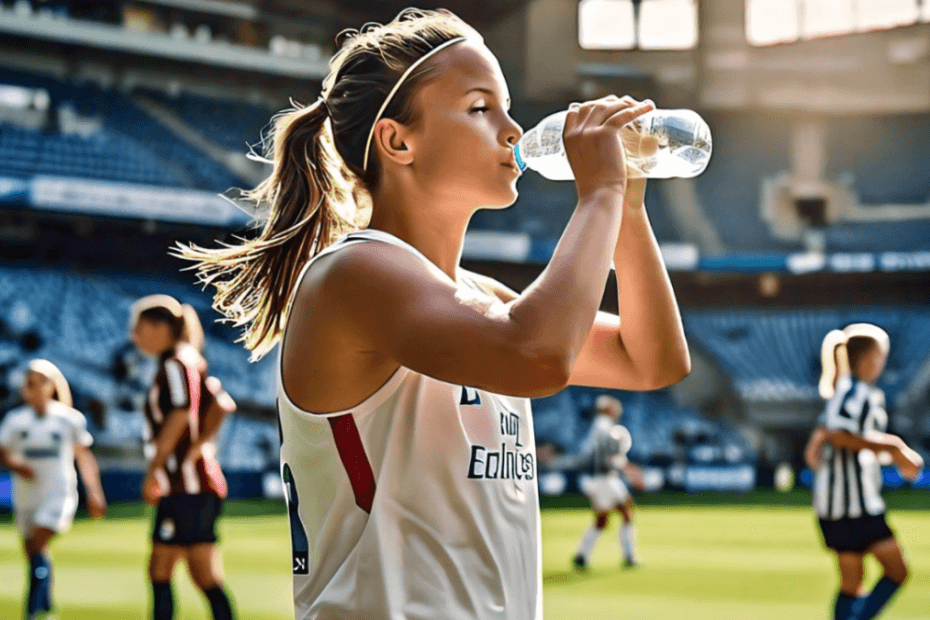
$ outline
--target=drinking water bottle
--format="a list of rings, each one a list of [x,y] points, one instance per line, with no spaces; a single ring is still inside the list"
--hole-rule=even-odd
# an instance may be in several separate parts
[[[712,149],[710,130],[705,121],[694,111],[683,109],[673,110],[657,109],[642,115],[621,130],[626,156],[628,172],[632,177],[663,178],[692,178],[703,172],[709,161]],[[521,171],[529,167],[550,180],[574,180],[574,175],[566,156],[562,139],[567,110],[549,116],[524,134],[514,149],[516,162]]]

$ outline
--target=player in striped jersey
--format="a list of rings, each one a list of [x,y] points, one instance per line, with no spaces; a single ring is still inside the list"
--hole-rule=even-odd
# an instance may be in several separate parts
[[[836,553],[841,582],[834,609],[834,620],[868,620],[876,616],[906,579],[908,572],[903,553],[885,519],[885,504],[881,495],[883,461],[895,463],[904,479],[916,479],[923,464],[921,457],[896,436],[887,433],[887,416],[883,392],[874,385],[884,369],[889,349],[888,335],[877,326],[859,323],[831,332],[824,339],[821,352],[823,370],[820,383],[820,394],[828,400],[822,423],[814,432],[805,451],[805,460],[815,472],[814,505],[826,546]],[[873,555],[883,567],[884,575],[867,596],[861,596],[864,558],[867,553]]]
[[[542,618],[540,533],[534,438],[529,397],[554,393],[571,383],[605,388],[650,389],[679,380],[691,366],[671,285],[643,205],[645,180],[628,178],[620,132],[653,104],[611,97],[572,106],[566,117],[565,142],[580,201],[547,269],[523,294],[459,267],[466,227],[479,208],[504,208],[516,201],[518,171],[512,150],[522,131],[509,115],[509,91],[499,63],[476,31],[449,12],[408,10],[388,25],[370,25],[343,38],[318,101],[277,116],[273,139],[274,174],[248,195],[268,217],[259,234],[236,245],[213,249],[187,248],[183,254],[198,262],[202,279],[218,284],[214,306],[246,328],[244,341],[258,358],[280,342],[279,412],[282,429],[282,463],[291,523],[295,606],[298,620],[538,620]],[[598,312],[611,262],[615,263],[622,317]]]
[[[52,602],[52,564],[47,550],[52,539],[70,528],[78,503],[78,491],[74,463],[76,462],[86,489],[88,512],[92,518],[102,518],[106,511],[106,504],[95,459],[89,449],[92,442],[83,414],[73,409],[70,388],[60,370],[48,360],[30,361],[21,394],[26,405],[8,412],[0,426],[0,464],[9,468],[14,475],[13,504],[16,524],[24,538],[24,549],[30,568],[26,612],[27,619],[51,618]]]
[[[623,472],[636,486],[642,486],[642,474],[639,468],[628,461],[627,454],[633,444],[629,431],[618,423],[623,411],[621,401],[604,393],[595,400],[595,418],[578,454],[557,457],[543,462],[550,469],[578,469],[588,475],[583,480],[582,490],[591,503],[594,514],[594,523],[584,534],[579,549],[572,562],[577,569],[585,569],[598,538],[607,525],[611,511],[617,510],[622,519],[619,537],[624,567],[634,567],[638,565],[633,522],[635,503],[619,473]]]
[[[225,416],[236,407],[216,379],[206,375],[207,365],[200,352],[203,345],[203,333],[195,310],[166,295],[153,295],[141,299],[134,305],[131,320],[131,338],[141,352],[158,359],[158,370],[145,405],[145,450],[150,461],[143,486],[143,500],[157,507],[153,531],[149,571],[153,595],[153,620],[170,620],[175,612],[170,580],[176,563],[182,559],[187,562],[192,579],[208,600],[215,620],[230,620],[233,616],[228,597],[223,588],[220,553],[216,543],[215,523],[221,511],[227,484],[215,456],[213,441]]]

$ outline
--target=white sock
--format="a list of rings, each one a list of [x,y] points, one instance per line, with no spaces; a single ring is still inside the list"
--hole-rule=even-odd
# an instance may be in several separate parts
[[[578,553],[584,560],[587,563],[589,557],[600,535],[601,531],[594,526],[591,526],[585,533],[580,546]]]
[[[635,533],[633,524],[624,522],[622,525],[620,531],[620,540],[622,552],[624,559],[630,562],[635,562],[636,558],[634,543]]]

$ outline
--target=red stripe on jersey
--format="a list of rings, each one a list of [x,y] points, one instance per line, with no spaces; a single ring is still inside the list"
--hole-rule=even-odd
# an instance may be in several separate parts
[[[198,471],[202,481],[202,490],[212,493],[222,498],[226,497],[228,493],[228,488],[226,480],[218,462],[214,459],[201,458],[197,463]]]
[[[371,513],[376,486],[371,466],[364,449],[358,429],[351,413],[339,416],[330,417],[329,421],[339,455],[349,477],[354,493],[357,505],[366,512]]]

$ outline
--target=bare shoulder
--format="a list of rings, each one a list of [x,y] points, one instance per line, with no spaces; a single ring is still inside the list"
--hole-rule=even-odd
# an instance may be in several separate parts
[[[415,289],[427,275],[427,264],[405,249],[378,242],[364,242],[345,247],[316,259],[299,283],[288,320],[287,332],[282,347],[282,378],[289,398],[305,411],[322,412],[340,411],[356,405],[372,394],[396,369],[397,363],[390,358],[379,338],[400,320],[398,308],[415,296]]]
[[[449,279],[436,267],[427,263],[406,249],[387,243],[370,241],[350,245],[318,258],[305,275],[295,294],[295,311],[299,311],[299,306],[315,308],[319,311],[328,308],[324,313],[347,321],[356,322],[360,317],[374,310],[383,309],[385,304],[400,303],[413,297],[430,283]]]

